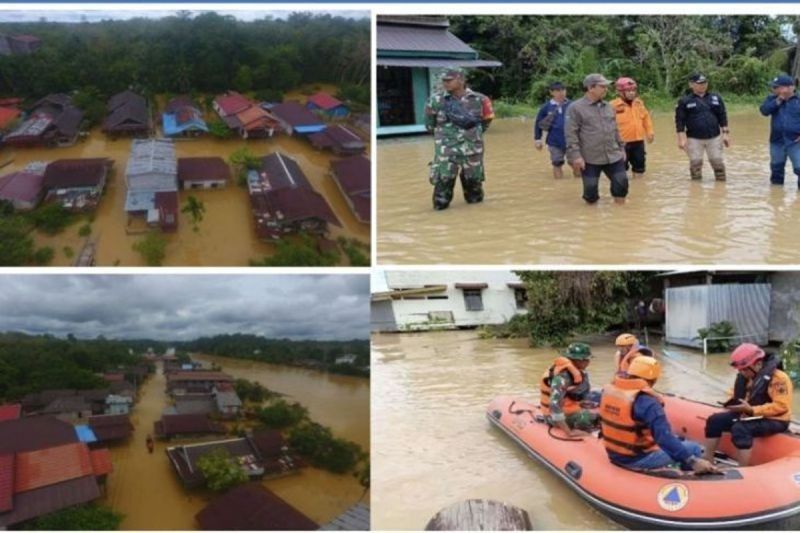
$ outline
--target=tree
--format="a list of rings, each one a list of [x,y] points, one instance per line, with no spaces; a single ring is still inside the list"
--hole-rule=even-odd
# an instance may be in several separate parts
[[[215,491],[222,491],[245,482],[248,480],[247,474],[229,453],[224,449],[217,449],[200,457],[197,462],[198,468],[205,478],[208,488]]]
[[[273,429],[283,429],[297,424],[308,417],[308,413],[307,409],[298,403],[289,403],[284,400],[280,399],[270,405],[258,410],[257,415],[260,421],[267,427]]]
[[[198,200],[194,195],[189,195],[185,204],[181,211],[183,213],[191,215],[193,225],[193,229],[196,233],[198,230],[198,224],[203,218],[205,211],[205,207],[202,201]]]
[[[314,422],[306,422],[292,429],[289,434],[289,443],[292,448],[310,460],[314,466],[321,467],[340,474],[353,470],[359,462],[366,455],[357,444],[333,436],[331,430]]]
[[[34,243],[32,238],[28,234],[28,230],[22,219],[15,217],[0,216],[0,266],[21,266],[31,262],[34,250]]]
[[[94,504],[89,504],[65,509],[38,518],[26,524],[24,529],[29,530],[73,531],[102,530],[118,530],[124,516],[108,507]]]
[[[36,228],[49,234],[55,234],[61,231],[72,222],[74,218],[73,214],[68,211],[59,203],[50,203],[33,211],[30,215],[31,220]]]
[[[256,170],[260,168],[261,164],[261,160],[247,147],[242,147],[233,152],[229,157],[229,162],[233,168],[234,172],[237,176],[240,185],[246,186],[247,170]]]
[[[166,252],[166,239],[159,233],[151,232],[143,239],[138,241],[132,245],[133,250],[139,253],[144,259],[148,266],[160,266],[165,258]]]
[[[276,244],[277,249],[274,255],[265,258],[260,261],[256,261],[250,262],[254,266],[331,266],[336,264],[339,260],[338,254],[327,252],[320,252],[317,248],[315,243],[311,237],[305,234],[301,234],[295,239],[282,239]]]
[[[209,133],[216,138],[225,139],[232,137],[233,132],[227,124],[220,120],[214,120],[208,123]]]

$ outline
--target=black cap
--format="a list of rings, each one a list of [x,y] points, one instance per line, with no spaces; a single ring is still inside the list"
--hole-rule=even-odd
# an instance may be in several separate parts
[[[549,89],[552,90],[560,90],[565,88],[564,84],[560,81],[555,81],[550,84]]]
[[[707,77],[701,73],[693,73],[693,74],[689,76],[689,81],[693,83],[707,83],[708,81]]]

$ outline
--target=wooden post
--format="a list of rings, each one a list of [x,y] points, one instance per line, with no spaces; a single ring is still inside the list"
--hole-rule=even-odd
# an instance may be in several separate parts
[[[430,531],[526,531],[533,529],[528,513],[522,509],[495,501],[474,499],[456,503],[439,511],[426,525],[425,530]]]

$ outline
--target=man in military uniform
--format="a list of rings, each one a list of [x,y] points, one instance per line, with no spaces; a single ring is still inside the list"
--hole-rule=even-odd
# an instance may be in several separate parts
[[[430,182],[434,186],[433,199],[433,207],[437,210],[446,209],[452,200],[456,177],[460,176],[466,203],[480,203],[484,198],[483,185],[485,174],[483,160],[484,147],[483,142],[483,134],[494,117],[491,102],[489,98],[466,87],[465,72],[460,69],[448,69],[441,76],[444,92],[437,92],[431,96],[425,110],[426,128],[434,133],[435,145],[434,158],[430,165]]]
[[[678,145],[679,149],[686,151],[689,157],[691,180],[702,180],[703,153],[706,152],[717,181],[726,181],[726,173],[723,155],[723,146],[729,148],[730,144],[727,114],[723,100],[719,94],[707,92],[708,80],[703,74],[695,73],[689,79],[690,91],[679,100],[676,108],[675,119]]]
[[[588,366],[592,356],[590,346],[584,343],[571,343],[545,372],[540,383],[540,401],[543,411],[552,425],[559,428],[568,435],[574,435],[579,431],[591,431],[598,424],[598,417],[594,412],[586,408],[587,402],[591,402],[591,393],[588,373],[584,371]]]

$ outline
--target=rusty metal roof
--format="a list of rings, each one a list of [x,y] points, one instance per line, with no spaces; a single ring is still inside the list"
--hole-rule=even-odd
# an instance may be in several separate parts
[[[277,496],[257,483],[248,483],[234,488],[214,500],[195,516],[201,529],[206,530],[316,530],[319,526],[309,518]]]
[[[445,28],[441,27],[429,27],[377,24],[377,46],[378,54],[382,51],[405,51],[471,54],[473,59],[477,59],[478,53],[472,48]]]
[[[11,453],[17,453],[40,449],[71,443],[75,443],[79,440],[72,425],[52,416],[35,416],[0,422],[0,454]]]

